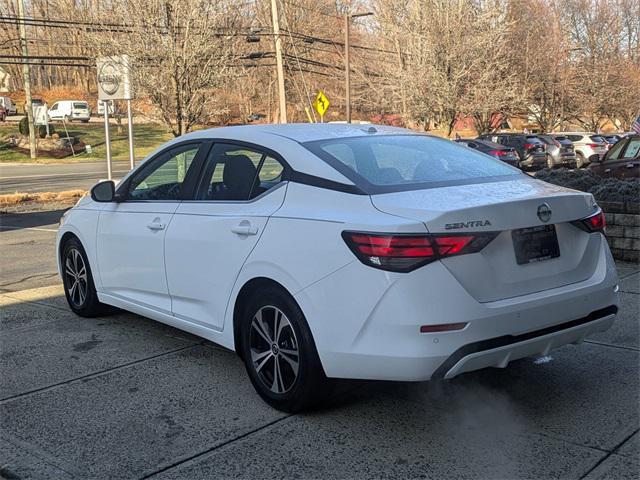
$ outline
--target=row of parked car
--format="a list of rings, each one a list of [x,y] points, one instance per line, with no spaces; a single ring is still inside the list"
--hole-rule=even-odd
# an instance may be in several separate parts
[[[509,133],[484,134],[474,139],[455,139],[469,147],[490,155],[522,170],[535,170],[543,168],[554,168],[563,166],[569,168],[589,168],[604,175],[622,177],[637,177],[640,172],[640,163],[637,152],[640,148],[640,134],[599,134],[584,132],[561,132],[546,134]],[[622,165],[613,167],[607,163],[615,159]],[[614,149],[621,141],[624,142]]]

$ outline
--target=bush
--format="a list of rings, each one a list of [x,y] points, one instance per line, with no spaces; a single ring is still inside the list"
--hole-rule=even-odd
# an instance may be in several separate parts
[[[20,120],[19,125],[19,133],[22,135],[27,136],[29,135],[28,124],[28,117],[25,116]],[[40,138],[45,138],[47,133],[46,126],[42,125],[37,126],[36,135]],[[49,134],[52,135],[55,133],[55,129],[53,125],[49,123]]]
[[[586,192],[593,194],[596,200],[605,201],[628,202],[638,202],[640,199],[640,179],[622,179],[602,177],[595,173],[587,169],[575,170],[569,170],[565,168],[555,170],[543,169],[536,174],[536,178],[553,184]]]

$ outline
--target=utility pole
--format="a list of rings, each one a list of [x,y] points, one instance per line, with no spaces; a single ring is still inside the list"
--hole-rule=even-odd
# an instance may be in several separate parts
[[[24,8],[24,0],[18,0],[17,3],[18,7],[19,25],[19,34],[22,53],[22,58],[23,80],[26,99],[26,108],[27,112],[29,137],[30,153],[30,159],[36,159],[36,146],[34,120],[33,115],[29,65],[27,64],[28,54],[26,35]]]
[[[353,18],[368,16],[373,15],[373,12],[364,12],[366,13],[352,14],[344,14],[345,46],[345,93],[346,115],[346,119],[347,123],[351,123],[351,103],[350,80],[350,23]]]
[[[350,15],[346,13],[344,16],[345,44],[345,94],[346,116],[346,122],[351,124],[351,105],[350,82]]]
[[[279,123],[287,123],[286,99],[282,52],[282,41],[280,35],[278,9],[277,4],[277,0],[271,0],[272,19],[275,48],[277,76],[278,89],[279,111]]]

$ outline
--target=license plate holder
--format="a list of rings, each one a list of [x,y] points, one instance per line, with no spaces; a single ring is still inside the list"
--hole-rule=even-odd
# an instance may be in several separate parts
[[[556,258],[560,256],[560,251],[556,232],[555,225],[542,225],[544,226],[531,227],[522,229],[514,230],[511,233],[516,260],[517,264],[522,265],[529,264]]]

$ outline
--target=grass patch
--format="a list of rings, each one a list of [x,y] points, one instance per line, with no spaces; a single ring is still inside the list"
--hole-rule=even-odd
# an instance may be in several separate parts
[[[92,153],[82,153],[75,156],[70,156],[63,159],[56,159],[48,157],[38,157],[35,163],[67,163],[81,161],[103,161],[106,157],[106,150],[104,138],[104,124],[80,124],[74,123],[66,125],[70,136],[77,137],[86,144],[92,146]],[[155,124],[134,124],[134,145],[136,161],[141,160],[162,144],[174,137],[163,126]],[[29,163],[33,162],[28,155],[22,154],[3,141],[7,136],[18,133],[18,123],[5,123],[0,125],[0,163]],[[127,129],[126,125],[122,125],[122,133],[118,134],[116,125],[112,124],[110,128],[112,157],[115,160],[128,160],[129,156]],[[54,123],[57,133],[61,136],[66,136],[62,123]]]
[[[0,208],[28,202],[37,202],[41,203],[46,202],[74,202],[86,194],[88,192],[78,189],[74,190],[61,192],[23,193],[17,193],[0,195]]]

